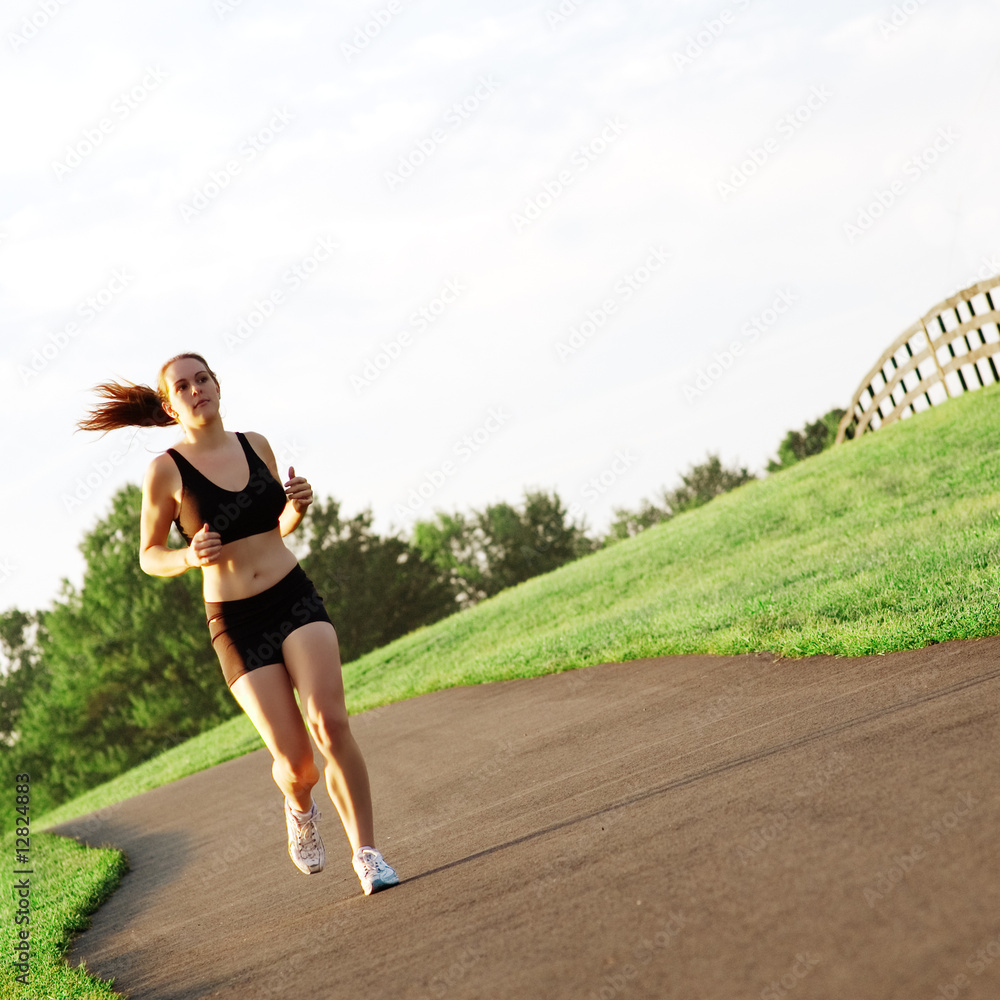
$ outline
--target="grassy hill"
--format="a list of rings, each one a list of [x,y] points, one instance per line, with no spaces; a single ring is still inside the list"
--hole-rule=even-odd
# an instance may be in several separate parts
[[[835,447],[768,478],[755,481],[627,540],[509,589],[471,609],[415,631],[343,667],[349,709],[353,713],[446,687],[545,674],[607,662],[681,653],[733,654],[767,649],[787,658],[815,654],[865,655],[1000,632],[1000,468],[1000,385],[973,392],[854,442]],[[248,721],[240,716],[64,806],[42,819],[52,824],[262,746]]]
[[[1000,540],[1000,385],[971,393],[741,488],[639,535],[506,591],[472,609],[416,631],[344,667],[348,704],[352,713],[451,686],[543,674],[607,662],[680,653],[738,653],[765,649],[790,658],[819,653],[863,655],[1000,632],[1000,570],[996,554]],[[35,830],[102,807],[263,745],[242,716],[31,822]],[[4,957],[12,954],[4,933],[0,937]]]
[[[772,477],[751,483],[642,534],[504,592],[467,613],[413,633],[349,665],[344,672],[354,707],[364,708],[446,686],[559,671],[603,662],[679,653],[736,653],[765,649],[790,657],[819,653],[863,655],[1000,631],[996,550],[1000,534],[1000,390],[999,386],[970,394],[864,438],[829,450]]]

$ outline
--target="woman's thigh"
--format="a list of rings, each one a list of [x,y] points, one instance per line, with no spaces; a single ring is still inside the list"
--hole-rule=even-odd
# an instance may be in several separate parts
[[[298,694],[302,709],[310,723],[314,724],[321,720],[326,724],[346,722],[347,716],[338,641],[335,629],[332,624],[325,622],[312,622],[297,629],[288,635],[283,642],[282,651],[288,675]]]
[[[296,700],[290,675],[282,663],[274,663],[243,673],[233,684],[231,690],[238,703],[250,719],[275,759],[283,758],[295,764],[312,759],[312,749],[304,722]]]

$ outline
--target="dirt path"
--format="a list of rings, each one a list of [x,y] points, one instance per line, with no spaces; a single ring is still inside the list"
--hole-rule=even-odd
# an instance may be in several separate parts
[[[55,829],[93,844],[110,843],[126,850],[133,869],[70,954],[135,1000],[291,998],[720,998],[957,998],[975,1000],[1000,997],[1000,780],[997,776],[1000,636],[863,659],[682,656],[604,665],[559,675],[435,693],[357,716],[353,725],[372,774],[379,845],[405,881],[398,887],[366,899],[350,866],[349,847],[325,790],[319,795],[329,867],[317,876],[300,875],[286,856],[280,799],[263,750]]]

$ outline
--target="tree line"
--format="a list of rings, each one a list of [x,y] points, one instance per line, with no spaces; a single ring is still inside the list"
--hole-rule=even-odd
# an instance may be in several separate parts
[[[12,609],[0,614],[0,771],[7,786],[16,772],[32,773],[36,812],[45,811],[240,712],[223,681],[206,627],[199,573],[168,579],[147,576],[138,565],[141,488],[130,483],[113,496],[110,512],[87,533],[80,546],[87,566],[79,589],[66,581],[50,609],[32,612]],[[614,521],[605,536],[589,537],[585,525],[572,520],[556,492],[526,491],[520,504],[497,503],[465,513],[436,511],[431,519],[416,522],[410,538],[375,533],[370,509],[345,519],[336,500],[315,500],[294,547],[305,572],[312,578],[336,625],[344,663],[411,631],[472,606],[502,590],[629,537],[756,478],[747,468],[726,468],[715,453],[681,475],[681,483],[634,509],[614,508]],[[842,411],[832,411],[818,421],[786,435],[767,471],[774,473],[832,444]]]

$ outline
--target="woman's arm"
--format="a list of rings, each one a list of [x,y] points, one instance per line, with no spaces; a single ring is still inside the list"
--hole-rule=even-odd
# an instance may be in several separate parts
[[[294,467],[290,467],[288,471],[288,480],[284,486],[286,494],[289,500],[279,522],[283,536],[288,534],[296,528],[302,520],[308,507],[312,502],[312,488],[305,478],[295,475]]]
[[[147,469],[143,485],[140,524],[140,543],[139,560],[141,569],[149,575],[168,577],[179,576],[198,563],[198,558],[190,546],[178,549],[168,548],[166,544],[176,505],[174,495],[179,477],[176,467],[169,456],[164,454],[156,458]]]
[[[304,510],[299,512],[292,501],[289,501],[281,515],[279,521],[279,526],[282,537],[286,536],[296,529],[301,522],[304,516]]]

